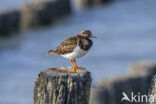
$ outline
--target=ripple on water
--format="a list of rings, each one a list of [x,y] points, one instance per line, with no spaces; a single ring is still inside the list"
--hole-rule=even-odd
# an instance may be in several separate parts
[[[32,103],[33,93],[33,82],[38,73],[42,70],[49,67],[54,67],[69,66],[70,64],[69,60],[61,58],[60,56],[51,56],[47,57],[46,55],[49,49],[56,47],[61,42],[68,37],[84,29],[91,29],[94,35],[98,37],[97,39],[94,39],[94,45],[90,52],[84,57],[78,61],[78,65],[85,67],[92,72],[93,80],[95,82],[103,78],[115,76],[127,73],[128,71],[128,67],[132,62],[142,60],[156,60],[156,55],[155,57],[156,50],[155,46],[156,42],[156,31],[155,27],[156,23],[156,0],[126,0],[124,1],[116,2],[107,6],[98,7],[94,9],[86,10],[74,14],[60,23],[54,26],[38,30],[31,31],[20,34],[20,41],[11,48],[5,48],[1,49],[0,56],[0,97],[0,102],[21,104],[25,104]],[[6,42],[11,43],[10,39],[6,40]],[[19,39],[15,39],[16,42]]]

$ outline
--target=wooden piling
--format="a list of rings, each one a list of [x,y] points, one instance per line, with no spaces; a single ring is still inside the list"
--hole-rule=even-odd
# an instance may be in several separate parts
[[[147,104],[156,104],[156,75],[155,75],[152,80],[151,85],[149,91],[149,95],[148,93],[150,100],[151,101]]]
[[[91,80],[92,82],[91,76],[89,71],[85,70],[74,73],[62,72],[55,69],[57,68],[50,68],[40,72],[40,73],[36,79],[35,81],[34,92],[34,104],[89,104],[90,93],[91,85]],[[64,68],[67,69],[69,68]]]
[[[20,21],[20,12],[18,10],[14,9],[10,10],[8,10],[2,11],[0,13],[0,36],[8,36],[8,34],[13,33],[15,33],[19,31]]]
[[[70,1],[68,0],[40,0],[38,1],[36,3],[36,1],[28,3],[24,5],[23,6],[21,11],[22,21],[21,19],[21,24],[22,30],[23,30],[27,29],[41,26],[45,26],[49,25],[57,20],[57,19],[70,13]]]

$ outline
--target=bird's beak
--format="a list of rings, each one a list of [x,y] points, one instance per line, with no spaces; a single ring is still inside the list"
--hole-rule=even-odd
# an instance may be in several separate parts
[[[98,38],[96,37],[92,35],[91,34],[90,38]]]

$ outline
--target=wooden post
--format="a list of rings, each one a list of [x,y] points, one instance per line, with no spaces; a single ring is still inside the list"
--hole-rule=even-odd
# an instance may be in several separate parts
[[[20,11],[15,9],[10,10],[0,11],[0,36],[7,36],[11,33],[15,33],[19,31],[20,24],[20,20],[21,16],[20,15]]]
[[[156,75],[155,75],[152,80],[151,85],[149,91],[149,95],[148,93],[150,100],[151,101],[147,104],[156,104]]]
[[[37,0],[35,1],[31,0],[33,1],[28,3],[24,5],[23,6],[21,12],[21,18],[22,16],[21,25],[23,30],[36,27],[49,25],[50,24],[56,22],[57,19],[61,17],[66,15],[70,13],[71,9],[70,8],[70,0]]]
[[[92,82],[91,76],[89,71],[85,70],[74,73],[67,73],[56,70],[56,68],[49,68],[40,73],[35,81],[34,92],[34,104],[89,104],[90,93],[91,85],[91,80]]]

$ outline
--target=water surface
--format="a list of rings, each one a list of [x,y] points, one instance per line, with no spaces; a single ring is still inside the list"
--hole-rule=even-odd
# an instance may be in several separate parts
[[[90,29],[94,35],[99,38],[92,40],[94,41],[94,45],[90,51],[86,56],[82,58],[77,60],[79,65],[85,67],[92,73],[93,81],[96,82],[104,78],[113,77],[120,75],[127,74],[129,70],[128,71],[128,67],[134,62],[143,60],[150,61],[156,60],[156,47],[155,49],[156,41],[156,12],[155,14],[156,6],[156,0],[127,0],[114,3],[106,6],[102,6],[94,9],[86,10],[79,12],[68,17],[64,20],[53,26],[32,31],[22,33],[16,37],[9,39],[1,40],[0,61],[0,104],[31,104],[33,100],[33,88],[34,80],[39,72],[45,68],[54,67],[71,66],[69,60],[63,58],[59,56],[46,56],[47,52],[52,49],[59,45],[63,40],[85,29]]]

